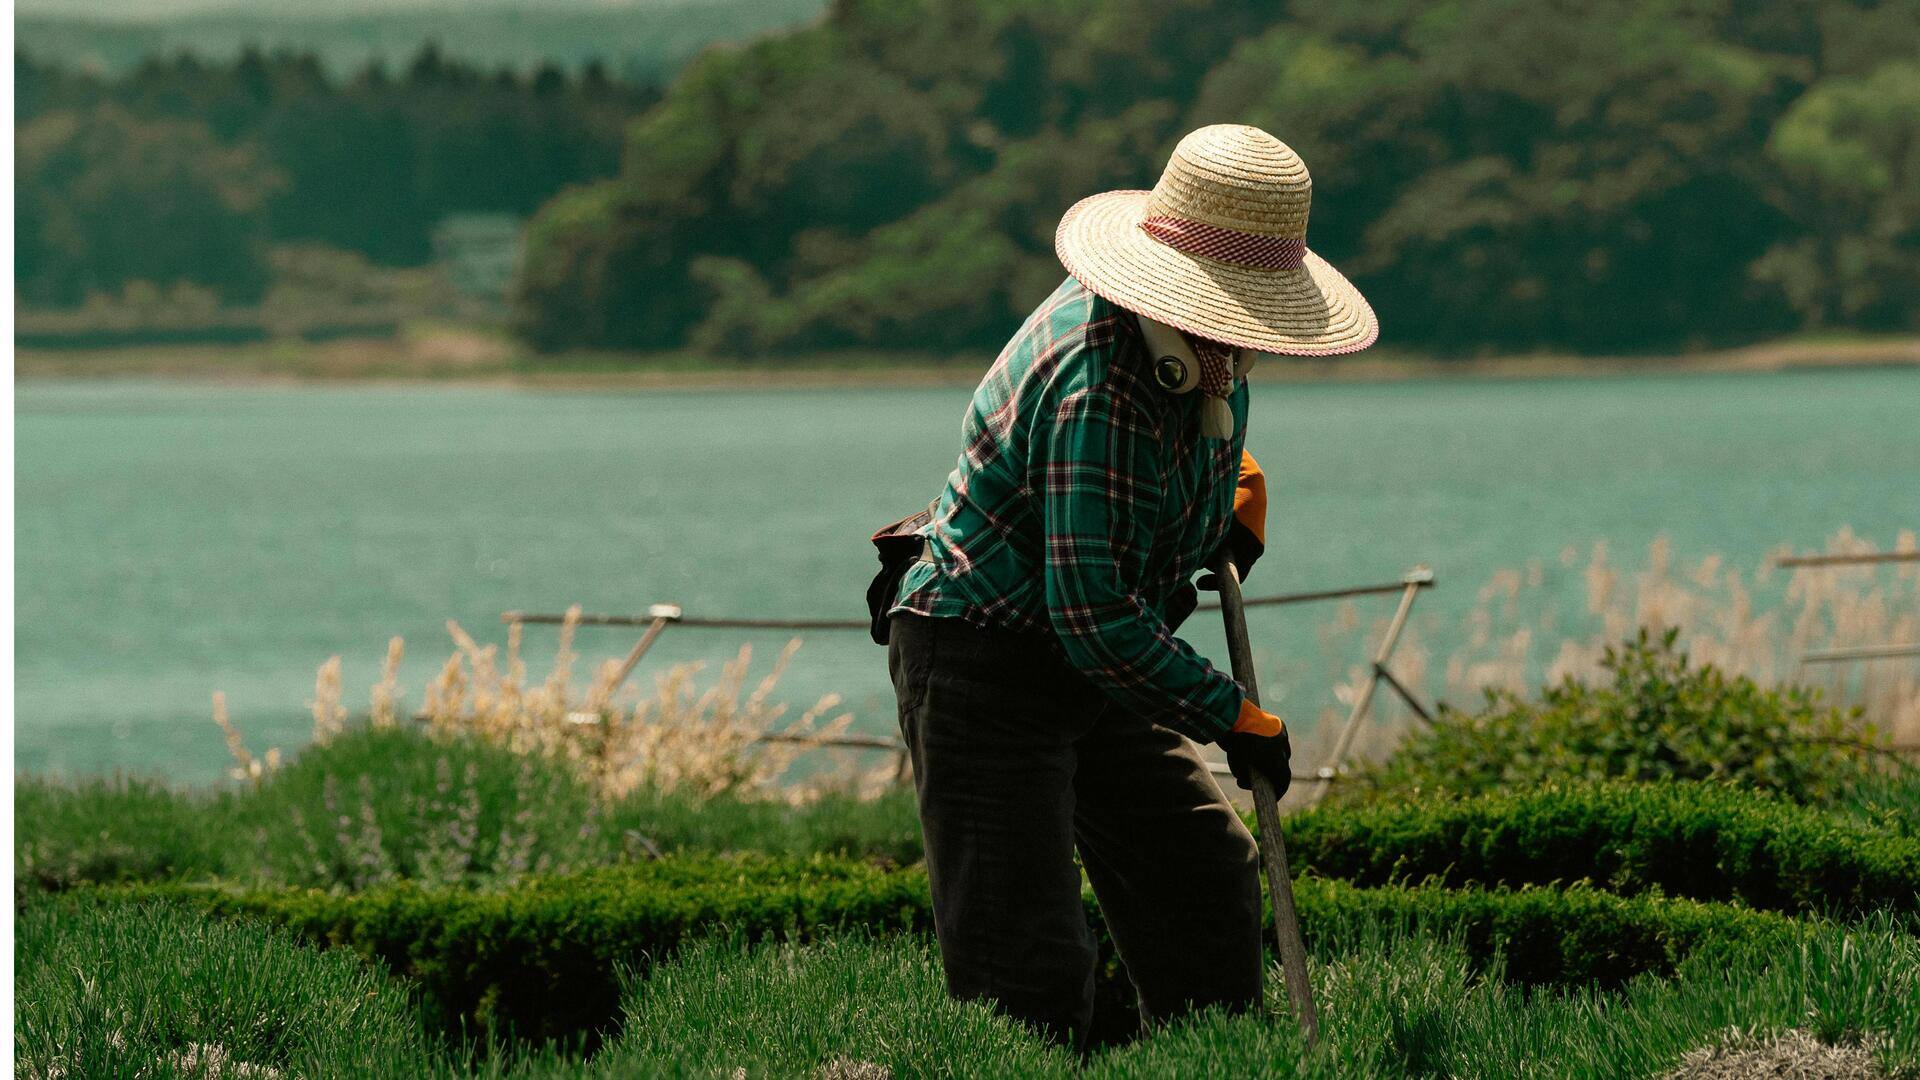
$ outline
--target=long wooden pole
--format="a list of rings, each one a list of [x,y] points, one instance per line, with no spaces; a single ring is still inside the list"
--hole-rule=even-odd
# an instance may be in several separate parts
[[[1920,551],[1900,550],[1886,552],[1851,554],[1823,554],[1781,557],[1775,564],[1781,567],[1813,567],[1861,565],[1896,562],[1920,562]]]
[[[1370,707],[1371,701],[1383,676],[1391,680],[1402,697],[1411,702],[1413,697],[1388,673],[1386,665],[1391,659],[1399,638],[1408,620],[1412,606],[1422,586],[1417,570],[1406,579],[1400,603],[1374,655],[1371,674],[1365,682],[1322,772],[1323,781],[1312,796],[1315,803],[1331,789],[1330,781],[1344,762],[1357,732]],[[1425,713],[1416,704],[1415,711]]]
[[[672,620],[665,616],[654,617],[643,635],[623,661],[609,688],[609,694],[623,685],[642,659]]]
[[[1259,834],[1259,846],[1273,906],[1276,942],[1288,994],[1296,1019],[1309,1047],[1317,1039],[1317,1012],[1308,975],[1275,791],[1266,776],[1256,774],[1251,781]],[[1216,570],[1232,672],[1251,702],[1259,704],[1257,681],[1244,615],[1239,584],[1239,571],[1230,554],[1224,557]]]

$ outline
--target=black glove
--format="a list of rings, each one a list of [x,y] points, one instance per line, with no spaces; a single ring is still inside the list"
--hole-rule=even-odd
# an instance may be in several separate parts
[[[1217,741],[1226,754],[1231,772],[1241,790],[1251,790],[1254,775],[1264,775],[1271,782],[1277,800],[1286,793],[1291,781],[1290,759],[1291,751],[1287,734],[1284,729],[1278,735],[1265,736],[1243,732],[1229,732],[1218,737]]]
[[[1246,527],[1236,520],[1230,524],[1227,536],[1223,542],[1221,551],[1232,553],[1242,582],[1249,576],[1252,567],[1264,552],[1264,544]],[[1198,588],[1203,591],[1218,591],[1218,583],[1214,574],[1208,572],[1199,579]],[[1220,551],[1212,558],[1208,565],[1218,564]]]

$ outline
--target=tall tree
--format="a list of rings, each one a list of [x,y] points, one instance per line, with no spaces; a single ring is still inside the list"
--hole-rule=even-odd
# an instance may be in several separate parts
[[[283,179],[251,150],[220,145],[203,123],[174,120],[142,120],[112,104],[81,112],[57,112],[41,116],[17,132],[16,273],[23,299],[46,305],[74,305],[93,293],[117,293],[136,280],[158,284],[186,281],[210,287],[230,302],[256,300],[264,288],[265,202]]]

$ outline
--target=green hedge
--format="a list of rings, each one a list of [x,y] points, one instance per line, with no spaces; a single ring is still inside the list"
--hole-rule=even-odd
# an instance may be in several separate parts
[[[1429,880],[1443,885],[1520,886],[1588,880],[1623,895],[1657,891],[1705,901],[1737,901],[1766,910],[1853,915],[1882,910],[1905,916],[1920,912],[1920,841],[1777,799],[1716,784],[1563,786],[1455,800],[1318,808],[1287,819],[1285,838],[1294,868],[1367,885]]]
[[[276,888],[241,890],[182,884],[138,886],[125,895],[182,899],[221,914],[258,916],[284,925],[317,942],[350,946],[419,981],[428,1022],[446,1029],[490,1030],[536,1039],[565,1038],[603,1027],[618,1014],[619,968],[639,970],[687,938],[714,935],[805,940],[818,932],[859,927],[932,929],[924,872],[883,870],[858,862],[824,859],[677,857],[542,879],[491,892],[400,883],[352,893]]]
[[[1616,986],[1639,974],[1669,974],[1679,962],[1699,952],[1790,942],[1814,924],[1734,905],[1649,896],[1625,897],[1583,885],[1565,889],[1448,889],[1433,885],[1366,888],[1321,878],[1305,878],[1295,886],[1304,932],[1311,947],[1338,935],[1397,923],[1423,936],[1458,937],[1478,962],[1500,957],[1506,980],[1528,986]]]
[[[529,882],[497,893],[396,884],[353,894],[281,889],[242,891],[178,884],[111,890],[117,895],[181,899],[221,914],[255,916],[286,925],[317,942],[349,946],[418,981],[429,1019],[449,1028],[488,1029],[539,1038],[567,1037],[604,1028],[618,1013],[619,969],[641,970],[687,940],[719,934],[743,940],[806,939],[841,929],[926,931],[933,923],[924,869],[884,869],[845,860],[680,857]],[[1505,951],[1508,978],[1528,984],[1616,983],[1641,972],[1663,972],[1704,945],[1784,938],[1797,932],[1792,919],[1733,906],[1646,897],[1621,897],[1586,887],[1562,891],[1447,890],[1432,886],[1367,889],[1311,877],[1300,882],[1298,894],[1305,930],[1312,940],[1334,940],[1354,930],[1387,922],[1461,936],[1479,958]]]

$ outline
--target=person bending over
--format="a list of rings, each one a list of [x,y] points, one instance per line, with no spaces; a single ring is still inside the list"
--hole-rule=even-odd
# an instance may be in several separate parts
[[[986,1001],[1068,1044],[1084,1048],[1094,997],[1095,950],[1082,905],[1077,852],[1150,1024],[1202,1007],[1253,1008],[1261,996],[1260,895],[1255,844],[1193,745],[1218,742],[1242,789],[1259,773],[1283,793],[1291,780],[1286,726],[1173,632],[1196,602],[1193,579],[1228,546],[1245,569],[1265,544],[1265,479],[1245,448],[1249,392],[1244,379],[1256,352],[1323,356],[1364,349],[1378,334],[1373,311],[1346,279],[1304,246],[1311,181],[1294,151],[1259,128],[1217,124],[1181,139],[1154,190],[1108,192],[1076,203],[1059,223],[1055,249],[1070,275],[1028,318],[983,378],[964,419],[960,460],[930,510],[881,531],[883,570],[869,598],[888,660],[916,785],[940,951],[951,994]]]

